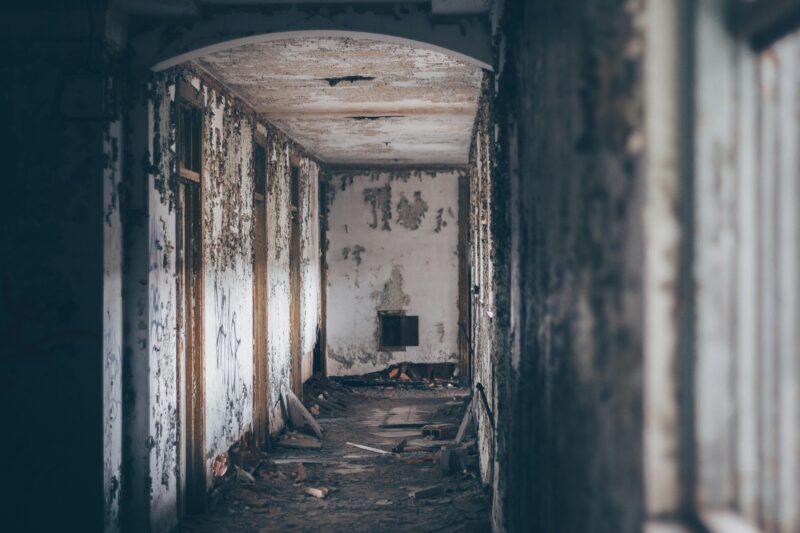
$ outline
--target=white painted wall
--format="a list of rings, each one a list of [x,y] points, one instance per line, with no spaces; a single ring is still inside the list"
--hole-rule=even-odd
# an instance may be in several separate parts
[[[432,363],[457,361],[458,287],[458,171],[431,172],[415,171],[333,174],[331,186],[335,191],[329,207],[328,253],[327,362],[329,375],[356,375],[376,371],[398,362]],[[419,347],[408,347],[405,351],[387,352],[379,350],[378,313],[380,309],[405,311],[409,315],[419,315]],[[403,196],[413,205],[416,191],[428,207],[415,230],[402,225],[404,218],[397,210]],[[391,217],[385,230],[380,205],[374,210],[365,197],[369,189],[390,187]],[[437,231],[437,214],[441,210],[442,223]]]
[[[204,340],[206,413],[205,434],[207,473],[215,456],[224,452],[252,426],[253,406],[253,379],[252,236],[254,175],[252,166],[253,120],[234,106],[228,98],[218,95],[215,90],[203,87],[206,107],[204,123],[202,205],[203,215],[204,315],[205,333]]]

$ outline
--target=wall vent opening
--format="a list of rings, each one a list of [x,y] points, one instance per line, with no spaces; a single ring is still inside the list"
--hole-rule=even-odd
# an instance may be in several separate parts
[[[381,312],[379,316],[380,320],[380,337],[382,350],[400,351],[404,350],[407,346],[419,346],[419,316],[410,316],[395,312]]]

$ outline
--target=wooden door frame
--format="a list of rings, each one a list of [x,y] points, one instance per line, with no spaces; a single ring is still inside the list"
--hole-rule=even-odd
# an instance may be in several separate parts
[[[302,352],[300,328],[301,324],[301,280],[300,267],[302,250],[300,248],[301,233],[300,204],[300,170],[299,159],[295,155],[290,162],[290,188],[289,201],[290,223],[290,329],[291,361],[291,387],[296,396],[302,399]],[[296,211],[293,209],[296,200]]]
[[[178,403],[179,417],[178,459],[183,476],[178,475],[178,510],[180,516],[205,511],[206,505],[205,426],[204,294],[204,278],[202,214],[203,207],[202,164],[202,140],[203,122],[201,113],[200,125],[200,171],[194,171],[184,168],[178,151],[179,178],[178,182],[176,219],[177,263],[176,273],[177,325]],[[178,84],[178,111],[188,108],[203,109],[196,90],[183,81]],[[186,253],[190,244],[186,241],[188,225],[198,240],[193,254],[194,266],[186,265]],[[188,291],[193,291],[194,310],[187,309]],[[190,189],[195,198],[191,206],[186,205]],[[189,342],[183,342],[187,335],[192,335]],[[195,272],[188,280],[187,272]],[[180,376],[184,376],[184,382],[180,383]],[[185,427],[180,426],[181,421],[185,422]],[[194,323],[190,329],[189,320]],[[190,342],[193,349],[187,349]],[[181,138],[178,130],[179,143]]]
[[[269,443],[269,364],[268,307],[269,292],[268,287],[268,250],[267,246],[268,232],[266,182],[269,178],[266,167],[267,141],[265,137],[257,133],[254,137],[253,164],[257,164],[255,147],[260,146],[264,151],[264,191],[258,190],[258,186],[254,183],[254,196],[253,200],[254,214],[253,219],[256,226],[254,233],[253,298],[253,362],[254,366],[253,379],[253,431],[254,443],[257,448],[264,448]],[[259,259],[263,261],[263,275],[259,277],[257,273]],[[259,255],[259,245],[263,253]],[[263,242],[259,243],[259,236]]]

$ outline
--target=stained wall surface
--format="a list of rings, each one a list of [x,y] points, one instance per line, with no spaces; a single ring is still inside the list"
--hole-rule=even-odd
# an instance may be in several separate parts
[[[269,124],[259,123],[250,109],[211,80],[188,67],[176,67],[155,75],[149,95],[150,152],[153,157],[145,193],[148,235],[148,264],[140,304],[133,307],[139,313],[132,345],[142,351],[142,359],[133,359],[127,375],[136,394],[131,400],[126,462],[132,479],[128,483],[132,509],[145,509],[137,520],[156,531],[169,530],[177,523],[177,502],[182,472],[180,460],[181,374],[186,354],[179,353],[176,254],[176,194],[178,178],[176,115],[180,88],[186,86],[201,108],[203,121],[201,186],[203,285],[203,336],[205,428],[204,455],[209,486],[211,462],[253,428],[253,253],[254,135],[258,132],[267,139],[267,174],[268,324],[270,382],[268,388],[271,433],[283,428],[280,395],[290,386],[291,370],[289,327],[291,300],[289,281],[290,195],[291,163],[298,164],[300,181],[300,279],[301,339],[303,378],[309,378],[320,315],[320,275],[318,173],[321,164]],[[119,445],[109,441],[111,459]]]
[[[458,320],[458,171],[357,171],[332,174],[329,195],[328,234],[327,362],[329,375],[351,375],[372,372],[400,362],[457,362],[458,344],[457,328]],[[419,346],[400,351],[381,351],[379,332],[379,311],[400,311],[419,316]]]
[[[642,234],[643,192],[642,153],[642,2],[608,2],[592,0],[551,0],[536,2],[510,1],[494,3],[498,40],[494,110],[497,115],[497,162],[492,180],[494,246],[499,256],[495,269],[498,291],[495,299],[497,328],[495,382],[498,391],[495,502],[495,526],[502,530],[639,532],[643,518],[643,411],[642,374],[643,357]]]

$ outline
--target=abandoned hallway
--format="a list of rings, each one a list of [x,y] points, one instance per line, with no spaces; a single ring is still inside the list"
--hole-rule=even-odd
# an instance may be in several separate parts
[[[6,160],[0,331],[5,342],[0,371],[9,493],[0,525],[2,531],[395,531],[800,533],[800,79],[800,0],[87,0],[79,3],[32,0],[0,7],[0,98],[7,120],[0,137]]]

